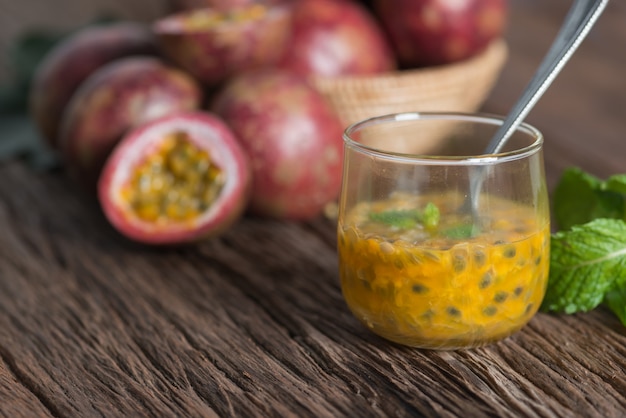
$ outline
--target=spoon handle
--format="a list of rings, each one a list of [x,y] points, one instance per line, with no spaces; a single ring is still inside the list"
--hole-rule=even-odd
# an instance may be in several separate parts
[[[524,92],[507,117],[490,141],[485,150],[485,154],[491,154],[499,152],[510,136],[517,128],[547,89],[586,36],[607,4],[609,0],[575,0],[566,17],[564,22],[551,47]]]
[[[586,36],[608,3],[608,0],[575,0],[568,13],[555,39],[532,79],[526,87],[522,95],[491,139],[484,152],[486,155],[498,153],[512,134],[518,127],[564,66]],[[475,167],[470,179],[470,190],[464,203],[461,208],[462,211],[469,209],[475,220],[479,219],[479,197],[488,166]]]

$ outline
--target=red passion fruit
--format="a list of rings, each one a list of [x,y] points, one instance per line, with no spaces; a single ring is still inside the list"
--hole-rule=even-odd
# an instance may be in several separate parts
[[[480,52],[495,39],[503,34],[507,19],[508,0],[374,0],[373,7],[388,35],[403,67],[420,67],[447,64],[468,58]]]
[[[206,8],[213,8],[219,10],[228,10],[252,4],[271,4],[278,3],[280,0],[170,0],[170,10],[177,12],[178,11]]]
[[[100,170],[111,150],[127,131],[149,121],[165,115],[198,108],[201,101],[201,91],[195,80],[182,71],[166,65],[157,59],[145,57],[130,57],[107,64],[90,76],[74,95],[64,116],[60,146],[61,152],[69,175],[89,187],[95,185]]]
[[[249,191],[250,175],[246,155],[229,128],[221,119],[207,112],[195,111],[165,116],[133,130],[118,144],[106,163],[98,183],[98,197],[106,217],[119,232],[130,239],[147,244],[169,245],[190,242],[218,234],[230,226],[239,218],[246,206]]]
[[[116,59],[134,55],[153,55],[157,52],[154,39],[148,27],[138,23],[122,22],[98,26],[91,26],[74,33],[63,40],[46,55],[34,74],[30,98],[30,112],[39,131],[48,144],[54,149],[58,144],[59,124],[63,113],[73,94],[87,77],[102,66]]]
[[[242,71],[272,65],[276,62],[287,40],[289,32],[289,16],[288,7],[280,5],[272,6],[253,4],[224,11],[208,8],[200,9],[174,14],[161,19],[153,25],[161,52],[173,62],[190,73],[207,86],[213,86]]]
[[[337,197],[340,188],[342,160],[342,126],[322,96],[301,77],[293,73],[275,70],[264,69],[239,75],[230,81],[216,96],[212,109],[226,121],[246,150],[251,161],[253,184],[249,208],[251,213],[279,219],[305,220],[318,216],[325,205]]]
[[[347,0],[299,0],[293,5],[292,26],[290,40],[281,57],[278,64],[280,68],[296,72],[302,75],[334,76],[349,75],[375,74],[394,70],[396,67],[395,56],[383,30],[369,10],[359,3]]]

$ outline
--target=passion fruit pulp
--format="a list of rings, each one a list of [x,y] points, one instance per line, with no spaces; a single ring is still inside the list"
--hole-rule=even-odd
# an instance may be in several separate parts
[[[149,244],[180,244],[219,234],[233,224],[243,212],[247,204],[250,181],[247,158],[245,153],[230,130],[222,120],[207,112],[196,111],[172,115],[158,119],[130,132],[116,147],[104,167],[98,186],[98,196],[105,215],[110,222],[120,233],[133,240]]]

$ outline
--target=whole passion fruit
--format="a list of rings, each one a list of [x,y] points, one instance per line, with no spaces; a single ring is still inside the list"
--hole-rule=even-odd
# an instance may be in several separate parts
[[[214,86],[231,76],[246,70],[274,65],[287,42],[290,18],[289,7],[285,5],[272,5],[252,4],[236,8],[222,11],[210,8],[193,10],[170,15],[155,22],[153,26],[162,54],[194,76],[207,86]]]
[[[107,64],[89,77],[74,95],[64,116],[60,141],[61,153],[69,175],[89,187],[95,185],[101,168],[110,152],[127,131],[142,124],[165,115],[198,108],[201,102],[201,90],[197,83],[186,73],[164,64],[159,59],[144,57],[130,57]]]
[[[186,10],[205,8],[213,8],[219,10],[227,10],[252,4],[270,4],[277,3],[281,0],[169,0],[170,10],[176,12]]]
[[[148,244],[169,245],[191,242],[221,233],[235,222],[245,209],[249,192],[250,174],[246,154],[226,124],[216,116],[207,112],[195,111],[166,116],[148,123],[129,132],[117,146],[106,163],[98,183],[98,198],[106,217],[119,232],[132,240]]]
[[[389,43],[383,30],[369,10],[363,5],[351,0],[299,0],[293,4],[292,28],[289,42],[277,64],[280,68],[296,72],[302,75],[331,76],[377,74],[396,69],[396,62],[392,47]]]
[[[508,16],[508,0],[470,0],[458,1],[436,0],[374,0],[373,7],[387,33],[402,66],[410,68],[442,65],[460,61],[474,56],[485,49],[491,42],[502,36],[506,28]]]
[[[253,186],[251,194],[250,211],[259,215],[281,219],[304,220],[310,219],[321,213],[325,205],[337,197],[340,188],[342,159],[342,126],[321,95],[302,77],[289,72],[265,69],[239,75],[230,81],[216,96],[212,109],[226,121],[243,145],[251,161],[253,180]]]
[[[59,124],[63,113],[72,96],[83,81],[95,71],[104,65],[119,58],[136,55],[156,55],[156,46],[153,35],[147,26],[131,22],[120,22],[99,26],[91,26],[80,30],[65,38],[46,55],[34,75],[30,99],[30,111],[33,119],[42,136],[54,150],[58,144]]]

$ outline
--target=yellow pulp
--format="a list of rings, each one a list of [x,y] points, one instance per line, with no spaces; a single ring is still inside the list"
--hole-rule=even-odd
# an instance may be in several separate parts
[[[448,238],[421,230],[403,231],[368,220],[368,213],[408,205],[404,199],[392,199],[368,205],[363,204],[354,208],[339,225],[338,243],[342,291],[349,307],[358,319],[374,332],[390,340],[407,345],[429,348],[460,348],[480,345],[506,337],[524,326],[537,311],[543,298],[547,282],[549,262],[549,221],[538,216],[530,209],[502,200],[491,200],[490,215],[479,234],[470,238]],[[440,230],[459,222],[459,218],[451,213],[446,213],[446,207],[457,206],[446,204],[446,196],[434,196],[427,199],[442,208]]]
[[[130,180],[122,190],[122,196],[129,204],[132,212],[139,218],[145,221],[157,223],[165,223],[189,221],[193,220],[210,207],[218,196],[224,184],[225,176],[221,169],[214,164],[208,152],[199,148],[192,143],[184,132],[177,132],[170,135],[160,144],[158,149],[135,168]]]
[[[197,10],[188,16],[185,21],[185,28],[191,30],[200,30],[214,27],[224,23],[234,22],[235,23],[239,22],[254,21],[263,18],[267,12],[267,8],[262,5],[251,5],[253,6],[237,8],[221,12],[217,12],[211,9]]]

